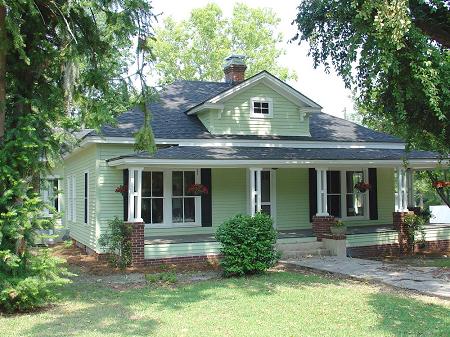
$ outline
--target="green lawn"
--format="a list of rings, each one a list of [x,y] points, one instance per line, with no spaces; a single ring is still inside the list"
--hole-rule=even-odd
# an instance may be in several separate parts
[[[450,336],[450,305],[442,300],[432,304],[421,299],[390,291],[383,291],[373,286],[346,280],[331,280],[324,277],[287,272],[274,272],[261,276],[248,278],[205,281],[173,288],[155,286],[121,291],[111,289],[96,282],[75,282],[64,289],[62,301],[56,306],[43,312],[0,318],[0,336],[223,336],[434,336]]]

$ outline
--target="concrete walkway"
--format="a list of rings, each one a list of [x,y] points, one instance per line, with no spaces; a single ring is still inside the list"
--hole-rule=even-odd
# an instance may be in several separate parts
[[[296,259],[290,259],[283,262],[295,265],[333,273],[337,273],[350,276],[358,279],[378,281],[396,287],[415,290],[430,295],[442,297],[450,299],[450,273],[444,271],[440,268],[430,267],[420,267],[402,266],[391,263],[385,263],[378,261],[358,259],[357,258],[339,257],[327,256],[329,257],[316,257]]]

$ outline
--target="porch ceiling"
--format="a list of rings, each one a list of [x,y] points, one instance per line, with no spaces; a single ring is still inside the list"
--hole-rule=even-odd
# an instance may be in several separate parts
[[[348,165],[369,166],[401,166],[406,159],[408,166],[416,168],[434,168],[440,161],[439,154],[427,151],[415,151],[407,152],[401,149],[357,148],[298,148],[276,147],[213,147],[191,146],[174,146],[160,149],[153,155],[144,152],[121,156],[109,159],[107,163],[111,166],[150,165],[168,165],[213,166],[247,167],[259,165],[296,166],[343,166]]]

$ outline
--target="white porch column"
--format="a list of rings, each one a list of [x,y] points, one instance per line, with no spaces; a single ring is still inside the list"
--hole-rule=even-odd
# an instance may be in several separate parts
[[[325,168],[316,168],[317,178],[317,216],[328,216],[329,214],[327,208],[327,169]]]
[[[404,211],[408,211],[407,188],[407,184],[406,171],[404,168],[400,167],[396,169],[397,173],[397,211],[404,212]]]
[[[249,173],[250,185],[249,183],[250,189],[250,215],[254,216],[256,213],[261,211],[261,173],[262,169],[260,168],[251,168],[249,169]]]
[[[408,169],[409,170],[406,170],[407,191],[406,189],[407,195],[407,207],[414,207],[416,206],[415,202],[414,191],[414,172],[412,169]]]
[[[143,222],[141,215],[141,201],[142,179],[142,168],[129,168],[128,196],[128,222]]]

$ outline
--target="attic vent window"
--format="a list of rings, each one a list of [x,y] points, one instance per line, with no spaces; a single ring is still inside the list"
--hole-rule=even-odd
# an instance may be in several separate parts
[[[250,114],[252,118],[272,118],[273,116],[273,103],[271,98],[255,97],[251,99],[251,109]]]

